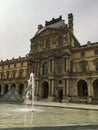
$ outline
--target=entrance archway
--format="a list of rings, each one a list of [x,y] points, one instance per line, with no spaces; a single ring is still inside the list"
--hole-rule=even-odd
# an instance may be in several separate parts
[[[8,85],[7,83],[4,87],[4,93],[5,95],[8,91]]]
[[[63,89],[59,89],[58,92],[58,98],[59,102],[61,102],[63,98]]]
[[[95,81],[94,79],[93,85],[93,89],[94,97],[98,97],[98,79],[96,79]]]
[[[42,98],[48,98],[49,87],[48,82],[44,81],[42,84]]]
[[[22,97],[23,95],[24,86],[22,82],[19,86],[19,93]]]
[[[88,95],[88,89],[86,81],[82,80],[80,80],[77,85],[78,89],[78,96],[81,97],[85,96],[86,98]]]
[[[12,87],[16,88],[16,84],[13,83],[11,86],[12,89]]]

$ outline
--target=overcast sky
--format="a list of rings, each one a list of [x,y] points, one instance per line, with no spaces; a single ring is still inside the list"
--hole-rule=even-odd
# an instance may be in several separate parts
[[[56,18],[62,15],[62,17],[65,21],[66,24],[67,22],[67,16],[69,13],[73,13],[74,17],[74,31],[75,35],[81,44],[86,44],[88,40],[89,41],[94,42],[98,42],[98,0],[0,0],[0,59],[7,60],[5,59],[10,59],[13,57],[17,58],[20,56],[22,57],[29,53],[30,47],[30,39],[33,37],[37,30],[37,25],[40,24],[44,25],[46,20],[48,21],[52,19],[53,17]]]

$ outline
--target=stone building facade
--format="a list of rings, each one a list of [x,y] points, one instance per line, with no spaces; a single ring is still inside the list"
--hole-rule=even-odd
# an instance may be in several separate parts
[[[23,98],[24,98],[25,88],[27,87],[28,71],[28,58],[27,56],[25,57],[20,58],[22,57],[20,57],[16,59],[12,58],[11,60],[6,59],[8,60],[4,61],[1,60],[0,65],[0,95],[1,97],[6,94],[9,90],[10,88],[15,87],[21,96]]]
[[[41,25],[38,25],[38,30],[33,38],[31,38],[31,42],[30,51],[27,57],[16,59],[9,60],[0,62],[0,91],[1,95],[3,95],[7,92],[10,87],[15,86],[19,92],[22,97],[24,96],[25,88],[27,85],[27,81],[31,72],[35,73],[35,100],[59,101],[66,102],[69,98],[71,102],[88,102],[86,103],[96,102],[97,104],[98,92],[98,43],[91,43],[89,40],[86,45],[81,45],[77,39],[74,34],[73,21],[73,14],[68,14],[68,23],[66,24],[64,20],[63,20],[61,15],[59,18],[54,19],[54,18],[50,21],[46,21],[45,26]]]

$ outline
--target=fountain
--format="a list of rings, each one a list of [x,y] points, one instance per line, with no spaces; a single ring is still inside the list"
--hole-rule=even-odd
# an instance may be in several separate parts
[[[34,74],[32,73],[31,72],[30,77],[28,81],[28,86],[26,90],[26,96],[25,103],[26,105],[31,104],[32,106],[32,111],[34,111]]]
[[[96,130],[98,129],[98,111],[91,110],[73,109],[62,107],[53,107],[35,106],[35,109],[34,106],[34,75],[32,72],[28,81],[28,85],[26,91],[25,109],[23,103],[22,105],[18,104],[0,104],[0,129],[5,130],[28,130],[26,129],[33,130],[51,130],[49,129],[53,130],[62,129],[62,130],[69,129],[71,130],[76,129],[83,130],[83,129],[87,130],[91,129]],[[32,109],[31,107],[32,105]],[[31,105],[28,105],[29,104]],[[34,112],[35,111],[37,112]]]

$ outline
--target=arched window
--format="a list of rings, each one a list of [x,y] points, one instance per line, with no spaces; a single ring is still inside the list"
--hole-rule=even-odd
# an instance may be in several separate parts
[[[43,68],[43,75],[47,75],[48,73],[48,63],[44,63]]]
[[[83,96],[88,96],[88,87],[86,81],[82,80],[80,80],[77,85],[78,85],[78,96],[82,97]]]
[[[47,49],[50,48],[50,42],[49,38],[46,42],[46,47]]]
[[[61,35],[58,39],[58,46],[62,46],[63,44],[63,37]]]

